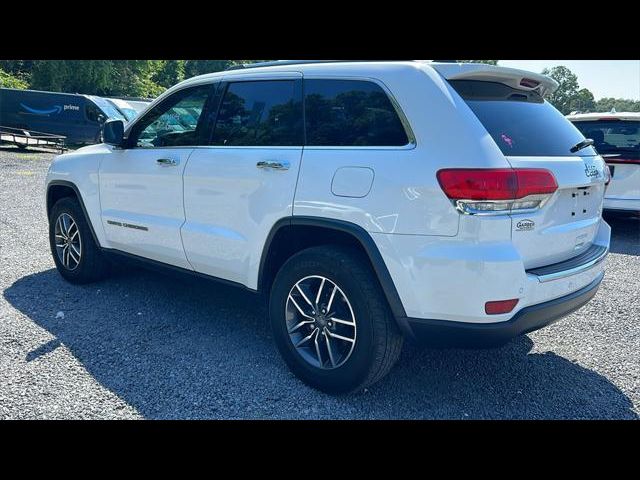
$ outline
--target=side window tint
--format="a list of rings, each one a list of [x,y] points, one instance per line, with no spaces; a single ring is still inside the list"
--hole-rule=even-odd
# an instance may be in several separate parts
[[[305,102],[307,145],[312,146],[406,146],[409,141],[405,130],[392,103],[383,89],[373,82],[352,80],[305,80]]]
[[[88,120],[92,122],[98,123],[99,119],[100,112],[97,106],[92,103],[88,101],[87,101],[85,109],[86,111],[86,115]]]
[[[179,146],[197,146],[199,142],[198,135],[198,125],[213,85],[204,85],[177,92],[147,113],[145,117],[137,125],[131,141],[133,145],[142,148],[174,147]]]
[[[284,80],[280,81],[257,81],[230,83],[221,104],[211,144],[218,146],[303,146],[303,117],[301,95],[298,82],[294,80]]]

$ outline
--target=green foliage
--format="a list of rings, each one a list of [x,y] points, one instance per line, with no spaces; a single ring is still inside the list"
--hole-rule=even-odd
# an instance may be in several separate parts
[[[614,107],[617,112],[640,112],[640,101],[636,101],[627,99],[604,98],[599,100],[596,104],[594,111],[601,112],[610,112]]]
[[[8,73],[1,69],[0,70],[0,87],[20,89],[24,89],[28,88],[28,83],[15,76]]]
[[[158,85],[164,88],[169,88],[185,79],[185,60],[167,60],[162,62],[162,65],[154,76],[153,81]]]
[[[551,94],[547,95],[547,100],[556,107],[559,111],[565,115],[570,114],[574,109],[571,107],[579,101],[579,86],[577,76],[566,67],[562,66],[557,66],[550,69],[544,69],[542,74],[551,77],[559,83],[559,88]],[[582,93],[583,98],[586,98],[586,94]]]
[[[569,114],[572,111],[590,112],[595,111],[596,107],[595,99],[592,93],[586,88],[581,88],[583,89],[578,90],[569,103],[570,110]]]
[[[499,61],[500,60],[458,60],[458,62],[463,63],[480,63],[492,65],[497,66]]]
[[[112,96],[156,97],[165,90],[185,79],[200,75],[222,71],[235,64],[259,62],[265,60],[0,60],[0,86],[18,88],[28,88],[52,91]],[[572,111],[610,111],[613,107],[618,111],[640,111],[640,101],[606,98],[596,102],[591,92],[585,88],[580,88],[576,75],[563,65],[542,71],[560,83],[559,90],[547,97],[561,112],[566,114]],[[459,60],[460,62],[498,64],[499,60]]]

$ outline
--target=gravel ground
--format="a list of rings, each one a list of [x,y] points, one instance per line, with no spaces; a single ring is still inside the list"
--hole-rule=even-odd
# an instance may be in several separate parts
[[[640,412],[640,220],[631,218],[612,218],[614,236],[606,280],[596,298],[584,308],[558,324],[515,341],[502,349],[486,351],[428,350],[407,346],[391,375],[368,391],[349,397],[333,398],[305,387],[290,374],[271,341],[264,305],[252,294],[215,284],[193,282],[133,269],[99,284],[77,288],[64,282],[55,271],[48,247],[43,192],[45,172],[54,155],[19,151],[10,147],[0,149],[0,402],[0,419],[189,419],[194,418],[253,419],[637,419]]]

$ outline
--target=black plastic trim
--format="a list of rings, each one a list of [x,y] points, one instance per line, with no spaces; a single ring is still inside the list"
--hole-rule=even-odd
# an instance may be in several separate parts
[[[77,186],[71,182],[62,180],[52,180],[47,186],[46,202],[47,214],[48,219],[50,222],[50,212],[53,205],[49,205],[49,191],[52,186],[62,186],[70,188],[74,191],[78,199],[84,215],[94,240],[97,246],[101,246],[100,245],[98,238],[96,234],[87,210],[84,203],[82,196]]]
[[[467,323],[438,320],[407,318],[412,332],[412,338],[420,343],[443,347],[494,347],[504,345],[514,338],[540,329],[553,323],[581,308],[595,296],[604,277],[604,272],[589,285],[569,295],[547,302],[525,308],[518,312],[511,320],[504,322],[487,324]]]
[[[202,273],[150,259],[114,249],[101,248],[101,251],[114,262],[117,263],[119,259],[134,263],[148,269],[164,273],[171,273],[189,277],[196,277],[200,279],[206,280],[240,289],[254,293],[259,293],[258,291],[245,286],[245,285]]]
[[[275,224],[268,236],[264,247],[259,270],[258,285],[262,285],[266,260],[273,240],[279,229],[290,226],[311,226],[340,231],[351,235],[362,245],[370,260],[390,307],[392,312],[398,321],[400,328],[408,334],[408,326],[405,321],[406,313],[394,283],[385,263],[371,235],[363,228],[355,224],[341,220],[304,216],[294,216],[282,219]]]
[[[559,273],[581,267],[601,257],[607,253],[608,249],[609,248],[595,244],[581,254],[569,260],[546,266],[533,269],[527,270],[527,274],[532,274],[538,276],[544,276]]]

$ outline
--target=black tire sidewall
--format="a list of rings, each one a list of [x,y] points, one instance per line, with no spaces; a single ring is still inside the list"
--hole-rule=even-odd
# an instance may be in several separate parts
[[[51,212],[49,227],[49,238],[52,255],[57,268],[60,274],[67,280],[73,283],[87,283],[93,280],[96,275],[95,265],[97,257],[100,253],[96,246],[90,229],[87,222],[83,211],[77,201],[71,198],[63,198],[54,205]],[[82,245],[81,258],[78,267],[74,270],[67,269],[61,262],[58,256],[55,244],[55,224],[60,215],[64,213],[69,214],[73,219],[78,227],[79,232]]]
[[[272,329],[277,347],[291,370],[306,383],[315,388],[331,393],[348,393],[356,389],[367,377],[373,361],[374,329],[371,319],[370,300],[349,270],[353,265],[345,265],[343,256],[322,254],[320,250],[312,249],[296,255],[285,264],[277,276],[271,291],[269,308]],[[285,319],[286,301],[291,290],[298,281],[310,275],[319,275],[327,278],[339,286],[348,298],[355,315],[357,330],[356,343],[351,356],[344,365],[336,369],[330,370],[319,369],[311,365],[302,358],[295,348],[289,337]]]

